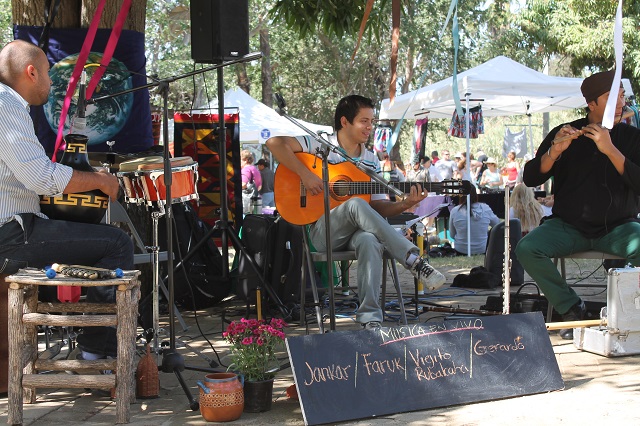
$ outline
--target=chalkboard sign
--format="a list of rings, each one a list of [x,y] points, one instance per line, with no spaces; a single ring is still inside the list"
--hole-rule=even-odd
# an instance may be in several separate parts
[[[367,330],[348,331],[286,338],[287,347],[305,423],[311,425],[438,407],[558,390],[564,386],[541,312],[468,319]]]

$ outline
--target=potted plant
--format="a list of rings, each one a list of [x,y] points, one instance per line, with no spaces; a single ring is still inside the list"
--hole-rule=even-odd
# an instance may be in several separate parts
[[[268,411],[271,407],[273,384],[274,377],[279,368],[275,352],[278,347],[285,339],[284,329],[287,325],[282,319],[272,318],[268,323],[264,320],[248,319],[242,318],[241,320],[231,322],[223,334],[224,339],[230,344],[230,357],[232,361],[227,369],[244,375],[244,384],[245,412],[255,412]]]

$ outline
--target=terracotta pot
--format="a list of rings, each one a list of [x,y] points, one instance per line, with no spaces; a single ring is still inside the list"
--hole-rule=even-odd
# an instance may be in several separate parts
[[[45,196],[40,196],[40,203],[41,211],[51,219],[71,221],[96,224],[101,222],[108,206],[109,198],[102,191],[95,190],[76,194],[63,194],[55,197]],[[59,163],[80,171],[94,172],[93,167],[89,164],[87,149],[88,138],[80,134],[69,134],[65,136],[66,148]]]
[[[222,422],[236,420],[241,416],[244,406],[244,400],[243,387],[238,376],[233,373],[212,373],[205,376],[204,387],[208,390],[208,394],[204,389],[200,381],[200,399],[199,403],[200,407],[200,411],[204,419],[209,422]]]

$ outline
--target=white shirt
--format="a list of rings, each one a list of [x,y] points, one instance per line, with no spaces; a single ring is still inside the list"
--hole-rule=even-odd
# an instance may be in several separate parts
[[[444,181],[453,177],[453,173],[457,171],[457,164],[453,160],[449,160],[439,159],[435,165],[434,165],[439,173],[440,181]]]
[[[17,92],[4,84],[0,84],[0,225],[12,220],[16,214],[25,213],[34,213],[41,217],[47,218],[40,211],[40,202],[39,195],[47,195],[52,196],[61,194],[69,182],[73,172],[73,168],[52,162],[47,156],[35,133],[32,119],[29,114],[29,104]]]

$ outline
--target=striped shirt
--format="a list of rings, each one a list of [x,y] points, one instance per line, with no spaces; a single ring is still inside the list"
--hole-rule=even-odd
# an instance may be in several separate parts
[[[369,168],[382,177],[382,172],[378,156],[373,151],[366,149],[364,145],[361,145],[361,157],[352,157],[355,161],[359,161],[364,165]],[[322,148],[322,145],[314,139],[308,136],[300,136],[296,137],[302,148],[303,152],[314,154],[316,153],[318,148]],[[337,164],[346,161],[340,154],[331,151],[329,154],[328,160],[330,164]],[[328,135],[329,142],[335,146],[342,150],[338,142],[337,135],[333,134],[334,135]],[[385,194],[372,194],[371,199],[372,200],[388,199],[389,197]]]
[[[4,84],[0,83],[0,226],[13,219],[19,213],[33,213],[45,218],[47,217],[40,212],[39,195],[57,195],[61,193],[70,181],[73,171],[70,167],[52,162],[47,156],[34,131],[32,119],[29,114],[29,104],[17,92]]]

